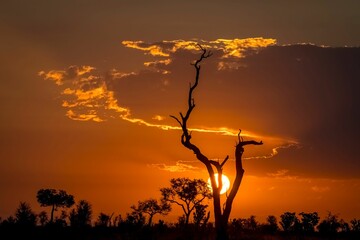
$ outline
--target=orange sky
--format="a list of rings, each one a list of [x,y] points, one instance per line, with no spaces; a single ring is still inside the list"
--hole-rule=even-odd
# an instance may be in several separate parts
[[[202,13],[200,3],[170,3],[139,1],[135,3],[112,1],[100,4],[96,1],[54,2],[32,1],[20,5],[8,0],[1,9],[0,28],[3,36],[1,40],[0,128],[0,215],[3,219],[14,213],[19,201],[28,201],[36,211],[41,211],[35,197],[40,188],[63,189],[74,195],[76,200],[85,199],[92,203],[95,217],[100,211],[125,215],[137,201],[160,196],[159,189],[167,185],[172,177],[208,178],[205,170],[196,160],[191,152],[181,146],[178,125],[168,116],[186,110],[186,100],[189,83],[194,80],[194,69],[189,63],[199,56],[195,44],[200,43],[215,54],[203,63],[199,88],[195,94],[196,107],[190,122],[193,133],[193,140],[210,159],[222,159],[231,156],[224,173],[232,180],[234,176],[233,157],[237,131],[241,127],[245,139],[263,140],[265,145],[247,147],[244,158],[245,176],[233,208],[232,217],[247,217],[252,213],[262,220],[269,214],[279,215],[286,211],[318,211],[323,217],[329,210],[347,220],[360,217],[360,171],[358,143],[360,112],[358,95],[360,71],[359,58],[360,24],[357,1],[338,1],[324,5],[325,1],[294,3],[278,0],[272,5],[256,1],[245,3],[207,1],[208,13]],[[176,220],[179,212],[174,211],[165,219]]]

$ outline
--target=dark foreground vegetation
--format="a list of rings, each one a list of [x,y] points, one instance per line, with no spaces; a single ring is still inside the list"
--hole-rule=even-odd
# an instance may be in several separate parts
[[[186,222],[185,216],[179,217],[178,223],[166,223],[160,219],[156,224],[149,221],[150,215],[144,212],[144,208],[132,207],[132,212],[126,214],[124,218],[120,215],[116,216],[100,213],[94,222],[92,219],[92,206],[86,201],[82,200],[68,213],[64,210],[53,219],[49,218],[45,211],[35,214],[28,203],[21,202],[14,215],[0,221],[0,240],[17,239],[27,239],[46,240],[51,239],[104,240],[161,239],[188,240],[215,239],[216,232],[213,223],[209,222],[208,215],[194,212],[191,222]],[[304,213],[285,212],[279,219],[272,215],[268,216],[265,223],[259,223],[254,216],[232,219],[228,225],[229,239],[289,240],[354,239],[360,239],[360,219],[352,219],[349,224],[335,215],[330,213],[324,219],[320,219],[316,212]]]
[[[34,239],[43,240],[48,239],[105,240],[146,239],[179,239],[189,240],[206,239],[215,239],[215,230],[211,222],[205,226],[197,226],[193,224],[182,226],[179,224],[166,224],[161,221],[151,226],[145,225],[135,224],[125,221],[116,226],[89,226],[77,227],[61,225],[57,223],[51,224],[44,226],[22,226],[15,223],[11,224],[7,223],[3,223],[0,228],[0,238],[4,240],[11,239]],[[261,224],[252,230],[247,227],[239,227],[236,223],[232,222],[229,226],[229,235],[230,239],[245,239],[249,240],[253,239],[266,240],[295,240],[299,239],[310,240],[335,239],[360,239],[360,232],[350,229],[339,229],[335,232],[330,231],[326,232],[321,231],[306,232],[302,230],[292,231],[287,232],[279,229],[273,232],[267,224]]]

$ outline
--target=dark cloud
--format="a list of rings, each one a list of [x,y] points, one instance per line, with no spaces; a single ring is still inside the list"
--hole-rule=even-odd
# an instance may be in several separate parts
[[[360,132],[358,125],[360,121],[360,98],[356,91],[360,88],[360,48],[340,48],[320,47],[312,45],[294,45],[292,46],[273,46],[248,54],[243,58],[232,58],[228,60],[234,67],[222,69],[218,67],[223,58],[215,49],[214,56],[206,60],[203,64],[200,86],[196,94],[197,107],[193,123],[204,126],[225,126],[235,129],[239,127],[269,136],[281,136],[297,140],[301,146],[285,150],[281,149],[273,165],[267,160],[253,160],[252,164],[256,165],[256,169],[266,171],[284,168],[297,173],[310,174],[321,171],[325,176],[330,175],[358,177],[360,166],[358,162],[359,151],[357,145]],[[170,55],[172,63],[154,66],[170,73],[165,75],[158,72],[145,72],[126,80],[131,86],[129,93],[123,95],[129,102],[140,104],[139,101],[161,115],[185,108],[176,108],[177,102],[184,102],[188,85],[194,78],[194,71],[188,63],[197,56],[194,52],[179,50]],[[168,78],[169,84],[163,88],[160,79]],[[136,81],[146,87],[139,89]],[[139,95],[145,97],[134,101]],[[121,89],[129,89],[125,85]],[[135,105],[129,107],[137,109]]]
[[[241,61],[248,67],[240,69],[228,75],[227,93],[233,89],[238,89],[242,96],[238,101],[233,101],[245,116],[256,119],[258,124],[255,128],[260,128],[270,134],[291,136],[300,142],[303,148],[291,151],[286,150],[287,154],[277,156],[278,160],[274,165],[279,167],[281,164],[297,172],[310,173],[320,172],[325,175],[335,174],[339,176],[358,177],[360,166],[358,160],[360,152],[357,146],[360,129],[357,125],[360,121],[360,97],[357,92],[360,87],[360,61],[360,48],[326,48],[309,45],[283,46],[278,46],[265,48],[258,54],[249,56]]]
[[[257,46],[257,41],[219,40],[203,42],[214,55],[202,62],[200,84],[195,93],[196,108],[192,116],[191,127],[219,131],[223,126],[232,131],[240,128],[265,141],[267,150],[250,155],[249,163],[255,166],[256,171],[264,173],[281,169],[287,169],[296,175],[320,173],[326,175],[358,177],[360,166],[358,162],[359,151],[357,145],[359,132],[360,113],[359,109],[360,99],[356,92],[359,88],[360,70],[360,48],[340,48],[320,47],[311,45],[273,46]],[[151,44],[140,42],[129,42],[127,45],[155,56],[154,61],[145,63],[147,69],[137,72],[123,73],[114,69],[105,74],[88,74],[94,69],[90,67],[71,67],[66,71],[53,71],[40,73],[45,77],[51,78],[59,85],[74,78],[79,91],[75,88],[62,92],[76,96],[73,105],[67,104],[71,109],[67,112],[67,116],[75,120],[103,120],[112,115],[98,110],[103,101],[104,109],[113,111],[113,117],[119,117],[127,121],[165,129],[173,128],[177,124],[168,116],[185,110],[189,84],[194,81],[194,68],[189,64],[200,56],[193,41],[169,41],[162,43]],[[75,112],[79,106],[86,106],[87,113]],[[277,148],[280,154],[273,154]],[[262,38],[261,43],[267,42]],[[205,141],[205,137],[198,137]]]

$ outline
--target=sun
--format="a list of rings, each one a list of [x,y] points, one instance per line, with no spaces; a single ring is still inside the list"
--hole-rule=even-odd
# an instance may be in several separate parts
[[[226,175],[222,174],[222,188],[220,192],[220,194],[224,194],[225,193],[229,190],[230,186],[230,182],[228,177]],[[216,173],[214,174],[217,186],[218,186],[218,174]],[[208,180],[208,185],[211,190],[212,190],[210,178]]]

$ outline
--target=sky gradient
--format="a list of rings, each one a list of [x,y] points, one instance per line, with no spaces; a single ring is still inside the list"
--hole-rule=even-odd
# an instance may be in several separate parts
[[[263,140],[265,145],[246,148],[244,159],[245,176],[236,199],[231,217],[248,217],[251,213],[262,219],[271,214],[278,215],[286,211],[306,212],[318,211],[322,217],[330,210],[346,220],[360,217],[360,168],[358,143],[360,115],[359,81],[360,77],[360,3],[356,1],[241,1],[83,1],[34,1],[2,1],[0,9],[1,50],[0,93],[0,215],[3,219],[14,213],[19,201],[28,201],[36,211],[40,210],[35,197],[40,188],[64,189],[78,200],[85,199],[93,204],[95,215],[100,212],[124,214],[139,200],[160,197],[159,188],[167,186],[172,177],[207,178],[207,173],[191,152],[181,146],[178,125],[169,116],[185,110],[188,86],[194,79],[194,70],[190,63],[199,56],[197,42],[212,51],[214,55],[203,62],[199,86],[195,94],[196,107],[190,121],[194,141],[210,159],[222,159],[228,154],[232,160],[238,129],[242,129],[245,139]],[[232,181],[234,176],[233,161],[229,161],[224,171]],[[179,214],[175,211],[167,219],[174,222]]]

